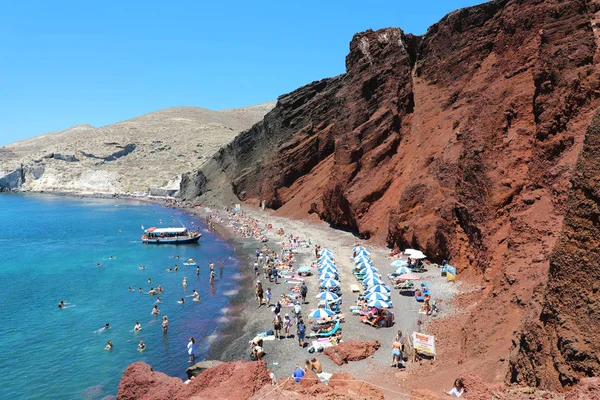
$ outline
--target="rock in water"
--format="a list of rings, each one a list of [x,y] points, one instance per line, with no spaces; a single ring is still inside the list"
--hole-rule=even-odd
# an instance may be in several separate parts
[[[223,363],[222,361],[216,360],[206,360],[208,361],[204,361],[197,363],[196,363],[186,369],[186,373],[188,377],[188,379],[192,379],[191,378],[199,375],[207,369]]]

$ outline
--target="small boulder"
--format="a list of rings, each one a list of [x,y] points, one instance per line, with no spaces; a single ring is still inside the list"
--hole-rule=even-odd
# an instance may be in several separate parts
[[[374,354],[381,346],[380,342],[376,340],[372,341],[360,341],[356,340],[352,341],[343,342],[336,346],[326,348],[324,352],[332,361],[338,365],[342,365],[351,361],[356,361],[364,359]]]

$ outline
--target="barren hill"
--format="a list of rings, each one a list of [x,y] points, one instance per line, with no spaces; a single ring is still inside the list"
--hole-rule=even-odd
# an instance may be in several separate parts
[[[196,169],[220,147],[259,120],[275,105],[271,102],[244,108],[216,111],[195,107],[180,107],[161,110],[125,121],[98,128],[87,125],[78,125],[62,131],[53,132],[15,143],[0,148],[0,189],[51,190],[81,192],[97,192],[120,193],[147,192],[149,187],[179,189],[179,176],[184,172]]]
[[[589,0],[498,0],[450,13],[419,38],[394,28],[359,33],[351,40],[345,74],[309,84],[279,98],[275,108],[265,118],[221,150],[200,170],[183,177],[182,194],[188,199],[218,196],[257,204],[262,200],[280,215],[304,218],[313,213],[326,221],[395,248],[421,247],[434,261],[452,260],[463,278],[469,277],[483,289],[462,298],[458,315],[438,326],[447,346],[441,346],[440,359],[426,376],[430,380],[438,373],[474,371],[491,381],[504,380],[558,389],[599,373],[600,313],[598,287],[598,197],[597,128],[587,129],[600,105],[599,1]],[[550,268],[550,255],[560,239]],[[574,176],[576,161],[581,157],[578,173]],[[581,155],[585,138],[589,150]],[[570,210],[564,227],[565,208]],[[591,217],[591,225],[580,220]]]

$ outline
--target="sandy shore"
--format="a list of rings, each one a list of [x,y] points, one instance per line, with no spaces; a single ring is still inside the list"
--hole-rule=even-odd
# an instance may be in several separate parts
[[[317,353],[311,354],[305,349],[300,348],[295,338],[264,342],[267,365],[278,378],[291,376],[296,365],[303,365],[305,360],[315,356],[320,359],[325,372],[348,372],[355,376],[378,384],[390,399],[397,393],[409,393],[403,389],[402,381],[409,378],[407,371],[414,367],[408,364],[406,369],[391,368],[391,344],[399,329],[408,334],[417,330],[419,318],[426,325],[427,319],[443,317],[451,311],[446,306],[458,291],[457,285],[449,283],[441,277],[439,269],[435,268],[422,274],[422,279],[429,283],[433,299],[437,300],[440,311],[436,317],[428,317],[419,313],[420,304],[412,296],[406,297],[399,294],[397,290],[392,290],[391,297],[394,306],[391,310],[395,315],[394,327],[377,329],[361,323],[358,316],[352,316],[349,307],[354,304],[357,294],[351,291],[350,285],[358,283],[352,273],[352,249],[358,242],[372,251],[371,258],[389,287],[387,275],[396,268],[390,266],[389,249],[373,246],[359,239],[350,233],[337,230],[322,222],[312,223],[305,221],[273,217],[271,212],[244,207],[244,214],[259,221],[262,225],[273,224],[273,229],[266,231],[269,248],[279,253],[284,237],[275,233],[278,228],[283,228],[287,236],[293,235],[332,250],[339,270],[342,288],[342,312],[346,317],[342,327],[343,340],[379,340],[383,346],[371,358],[337,367],[327,356]],[[221,224],[215,224],[217,232],[236,248],[243,277],[240,283],[240,293],[232,299],[232,307],[228,315],[230,322],[220,330],[220,339],[212,344],[210,352],[212,358],[224,361],[249,360],[250,348],[247,343],[259,333],[271,329],[272,311],[264,306],[259,307],[254,297],[254,284],[256,280],[254,273],[255,249],[264,245],[253,238],[241,238],[226,226],[228,222],[226,217]],[[304,279],[309,289],[307,299],[309,303],[302,306],[302,312],[305,316],[317,306],[318,277],[313,275]],[[293,266],[310,265],[314,260],[314,248],[298,248],[294,254],[296,259]],[[264,288],[270,287],[273,292],[273,303],[290,290],[282,278],[277,285],[262,278],[262,272],[260,278]],[[207,215],[203,208],[184,209],[202,219]],[[283,308],[283,313],[291,313],[291,308]],[[295,326],[290,331],[295,335]],[[307,324],[307,332],[311,325]]]

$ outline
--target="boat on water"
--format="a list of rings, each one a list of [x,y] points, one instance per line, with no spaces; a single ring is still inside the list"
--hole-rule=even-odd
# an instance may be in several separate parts
[[[144,244],[152,243],[153,244],[180,244],[195,243],[199,241],[201,234],[197,231],[191,231],[184,227],[179,227],[175,228],[171,227],[167,228],[160,228],[152,227],[147,229],[146,229],[144,234],[141,238]]]

